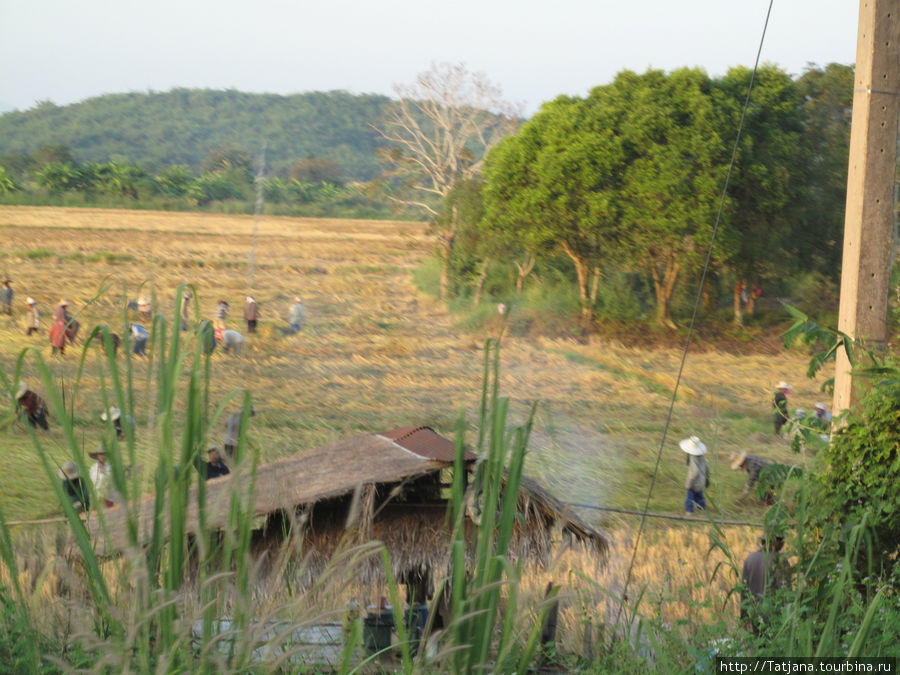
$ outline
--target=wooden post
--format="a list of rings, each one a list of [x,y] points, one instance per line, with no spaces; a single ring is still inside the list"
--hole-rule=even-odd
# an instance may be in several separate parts
[[[854,89],[838,329],[869,347],[877,349],[886,344],[891,251],[893,242],[893,201],[900,80],[900,0],[860,0],[857,55],[854,79]],[[842,348],[837,355],[833,409],[836,414],[855,406],[859,396],[850,373],[850,364]]]

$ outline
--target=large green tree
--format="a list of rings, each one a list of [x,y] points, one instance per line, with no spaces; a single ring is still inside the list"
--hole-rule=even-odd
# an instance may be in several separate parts
[[[673,328],[671,302],[676,285],[684,270],[700,265],[709,245],[723,178],[725,150],[716,128],[710,78],[700,69],[681,69],[669,74],[653,70],[641,75],[626,71],[620,74],[608,89],[612,104],[621,109],[621,125],[618,131],[625,148],[627,166],[621,195],[624,230],[628,233],[623,240],[631,265],[646,268],[652,278],[656,304],[656,322]]]
[[[619,109],[609,104],[605,92],[601,87],[587,100],[564,96],[544,105],[516,136],[505,139],[486,159],[485,223],[505,232],[508,239],[519,240],[530,252],[554,249],[568,257],[574,266],[581,305],[581,319],[584,330],[591,327],[599,280],[605,256],[612,252],[621,233],[621,178],[624,158],[621,141],[615,132]]]
[[[794,81],[786,73],[774,66],[763,66],[756,72],[746,111],[743,112],[752,73],[748,68],[734,68],[716,83],[716,102],[722,136],[732,145],[743,113],[743,127],[728,190],[727,228],[722,232],[723,244],[720,258],[736,275],[733,298],[734,322],[743,323],[742,291],[752,289],[765,280],[775,278],[793,265],[795,270],[803,261],[796,260],[794,244],[806,229],[807,224],[800,207],[810,186],[804,174],[810,160],[809,146],[801,142],[804,123],[802,101]]]

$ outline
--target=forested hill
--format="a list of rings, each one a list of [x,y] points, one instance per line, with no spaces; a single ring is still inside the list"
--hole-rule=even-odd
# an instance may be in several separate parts
[[[10,112],[0,115],[0,156],[31,155],[44,146],[66,146],[76,162],[134,162],[150,172],[159,172],[174,164],[183,164],[199,174],[212,149],[232,147],[256,159],[265,143],[268,173],[285,173],[295,162],[308,157],[323,157],[338,164],[346,180],[368,180],[378,172],[379,165],[374,152],[380,138],[371,125],[377,122],[391,99],[378,95],[355,95],[341,91],[305,93],[287,96],[215,90],[177,89],[164,93],[136,93],[105,95],[63,107],[47,102],[25,112]]]

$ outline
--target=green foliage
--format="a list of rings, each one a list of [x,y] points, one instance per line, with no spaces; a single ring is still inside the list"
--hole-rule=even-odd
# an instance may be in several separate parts
[[[348,180],[370,180],[380,172],[374,149],[379,145],[378,134],[371,126],[392,104],[386,96],[356,95],[341,91],[304,93],[289,96],[195,89],[174,89],[170,91],[105,95],[67,106],[42,105],[30,110],[0,114],[0,155],[32,155],[40,167],[52,162],[66,163],[119,161],[134,162],[153,174],[175,164],[188,166],[196,175],[207,171],[202,167],[214,149],[228,146],[254,158],[265,144],[268,170],[287,178],[290,168],[303,158],[318,157],[335,163]],[[105,133],[97,135],[97,120],[103,120]]]
[[[900,468],[900,383],[896,381],[873,387],[863,398],[859,407],[849,412],[843,424],[832,435],[832,442],[826,453],[825,460],[827,467],[819,476],[823,500],[827,501],[830,510],[843,520],[860,521],[863,513],[868,512],[871,518],[872,548],[870,554],[875,556],[876,570],[891,565],[897,554],[900,541],[900,498],[892,482]]]

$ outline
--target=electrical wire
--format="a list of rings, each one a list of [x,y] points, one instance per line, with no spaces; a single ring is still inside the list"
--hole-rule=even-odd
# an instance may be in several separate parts
[[[647,517],[649,505],[658,472],[662,454],[668,433],[689,348],[692,340],[699,307],[711,260],[713,248],[719,228],[732,172],[735,165],[741,136],[757,72],[774,0],[770,0],[756,56],[739,122],[730,162],[727,171],[700,281],[678,372],[672,394],[651,480],[644,506],[631,557],[622,591],[622,601],[619,605],[615,623],[618,624],[626,600],[638,549]]]

